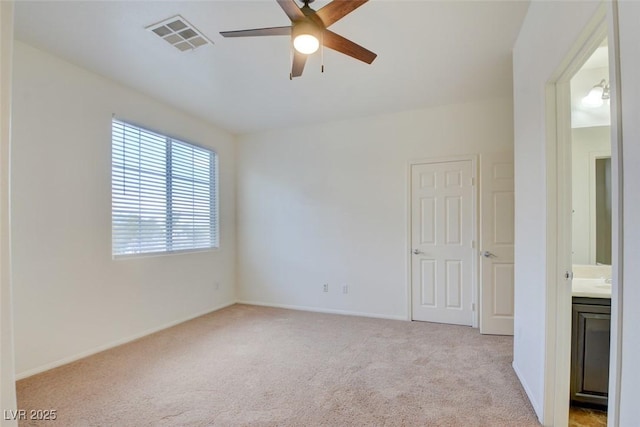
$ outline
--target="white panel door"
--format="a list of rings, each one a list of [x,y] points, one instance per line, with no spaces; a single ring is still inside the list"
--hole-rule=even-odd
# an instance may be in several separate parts
[[[473,199],[472,162],[468,160],[411,165],[411,233],[412,253],[411,257],[412,311],[412,319],[417,320],[466,325],[471,326],[473,322],[472,299],[473,267],[473,251],[472,247],[474,214]]]
[[[480,184],[481,200],[481,238],[480,253],[481,257],[480,314],[480,332],[484,334],[513,335],[514,293],[514,169],[512,153],[490,155],[483,155],[481,161],[481,180]]]

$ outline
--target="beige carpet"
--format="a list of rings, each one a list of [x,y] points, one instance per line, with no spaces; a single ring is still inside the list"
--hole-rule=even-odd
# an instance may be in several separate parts
[[[18,382],[19,409],[56,409],[58,418],[55,422],[23,422],[22,425],[71,426],[229,426],[244,425],[277,426],[349,426],[538,426],[536,418],[512,369],[512,337],[483,336],[468,327],[341,316],[241,305],[235,305],[128,344]]]

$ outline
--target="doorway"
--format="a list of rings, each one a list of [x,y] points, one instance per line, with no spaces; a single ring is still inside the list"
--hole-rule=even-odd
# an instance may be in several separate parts
[[[547,86],[548,151],[546,160],[552,167],[547,170],[547,178],[552,184],[547,202],[556,215],[550,219],[550,237],[547,247],[547,262],[551,267],[548,271],[548,289],[547,334],[549,346],[546,350],[547,376],[546,380],[549,388],[545,392],[545,411],[549,410],[553,425],[567,425],[570,402],[575,400],[570,386],[587,386],[588,391],[597,391],[601,394],[610,393],[608,397],[608,411],[609,423],[616,424],[617,384],[619,377],[617,357],[619,342],[615,333],[611,333],[611,345],[602,339],[605,327],[616,330],[619,313],[618,287],[622,284],[617,280],[620,264],[616,249],[620,234],[620,176],[617,125],[616,121],[611,119],[611,128],[603,131],[611,136],[608,146],[611,151],[611,220],[612,258],[609,266],[586,265],[586,271],[575,271],[583,268],[574,262],[574,251],[577,259],[592,251],[574,244],[573,238],[590,241],[589,231],[573,229],[581,222],[578,211],[574,212],[574,203],[577,207],[581,204],[575,199],[571,188],[575,178],[572,174],[574,129],[576,114],[571,110],[572,94],[578,97],[580,102],[594,89],[602,89],[598,94],[603,109],[608,109],[612,118],[617,114],[616,96],[618,88],[616,82],[617,61],[604,60],[607,68],[612,66],[611,81],[601,78],[596,82],[591,82],[585,94],[573,88],[572,80],[600,47],[608,47],[610,56],[615,59],[615,40],[605,41],[608,33],[607,9],[603,6],[575,45],[572,53]],[[576,359],[572,353],[572,332],[580,327],[584,333],[581,340],[574,344],[573,348],[584,349],[585,341],[600,342],[600,346],[610,347],[586,363],[592,364],[595,359],[598,365],[608,371],[609,377],[604,380],[600,377],[594,383],[593,378],[581,384],[573,382],[570,371]],[[609,286],[609,305],[610,315],[596,308],[585,315],[575,311],[573,298],[577,296],[574,287],[581,280],[571,280],[575,275],[577,279],[597,279],[602,287]],[[605,273],[598,271],[594,277],[583,277],[592,268],[608,267]],[[582,209],[582,215],[589,210],[591,201],[587,201],[587,207]],[[610,358],[610,372],[608,361],[602,361],[602,354]],[[591,390],[596,382],[598,390]],[[587,228],[591,222],[587,215]],[[609,96],[610,107],[606,104]]]
[[[571,324],[570,399],[569,425],[604,425],[607,421],[608,389],[610,344],[612,263],[611,250],[612,218],[611,149],[610,78],[609,74],[608,41],[606,37],[570,80],[571,104],[571,139],[569,147],[571,162],[570,186],[571,190]]]
[[[438,160],[410,164],[410,188],[411,306],[412,320],[426,321],[474,326],[475,300],[474,289],[476,270],[474,251],[476,215],[475,190],[475,158]]]

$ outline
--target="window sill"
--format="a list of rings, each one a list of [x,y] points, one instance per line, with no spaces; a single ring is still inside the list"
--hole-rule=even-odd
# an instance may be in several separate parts
[[[170,256],[177,255],[185,255],[208,252],[220,252],[220,247],[215,247],[213,248],[193,249],[189,249],[174,251],[157,252],[147,253],[141,253],[121,255],[112,255],[112,260],[116,261],[137,259],[144,258],[153,258]]]

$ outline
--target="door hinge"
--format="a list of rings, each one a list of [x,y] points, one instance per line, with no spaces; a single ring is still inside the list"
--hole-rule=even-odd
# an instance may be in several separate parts
[[[475,178],[472,177],[471,180],[471,185],[472,187],[475,186]]]
[[[472,311],[475,312],[476,310],[476,304],[474,303],[472,303]]]
[[[573,272],[571,271],[566,271],[565,274],[565,279],[568,280],[573,280]]]
[[[472,240],[471,243],[471,248],[474,249],[475,249],[475,240]]]

